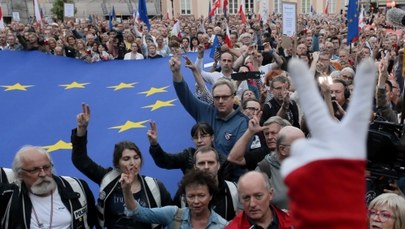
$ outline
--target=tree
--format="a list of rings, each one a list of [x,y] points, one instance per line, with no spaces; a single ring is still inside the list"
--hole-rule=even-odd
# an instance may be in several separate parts
[[[52,7],[51,12],[54,13],[52,14],[58,18],[56,19],[63,20],[64,18],[64,3],[74,3],[74,0],[55,0]],[[76,6],[74,9],[75,14],[77,11]]]

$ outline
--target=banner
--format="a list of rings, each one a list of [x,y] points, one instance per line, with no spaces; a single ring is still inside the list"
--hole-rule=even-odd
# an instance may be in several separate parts
[[[51,153],[57,174],[75,176],[85,179],[91,187],[95,196],[98,196],[98,186],[88,179],[76,169],[71,161],[71,148],[70,139],[71,129],[76,128],[76,115],[81,112],[81,103],[89,103],[91,110],[91,117],[88,129],[88,155],[96,162],[105,167],[112,166],[114,144],[120,141],[127,140],[135,142],[139,147],[145,161],[140,174],[155,177],[162,180],[173,196],[182,175],[181,170],[166,170],[157,167],[149,154],[149,142],[146,135],[149,128],[149,120],[157,122],[159,142],[163,149],[172,153],[179,152],[188,147],[194,147],[190,133],[191,127],[196,123],[180,103],[174,90],[171,72],[168,65],[168,58],[127,61],[112,61],[89,64],[80,60],[49,55],[37,52],[23,52],[1,51],[0,62],[6,64],[2,65],[2,76],[0,80],[0,127],[0,152],[1,156],[0,167],[10,167],[15,154],[23,145],[31,145],[44,146]],[[183,67],[181,71],[193,92],[195,83],[190,70]],[[188,56],[193,60],[197,58],[197,53],[189,53]]]

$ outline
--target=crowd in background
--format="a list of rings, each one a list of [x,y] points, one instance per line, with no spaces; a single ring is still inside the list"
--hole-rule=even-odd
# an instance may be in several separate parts
[[[159,166],[167,169],[181,168],[184,172],[194,167],[204,170],[204,165],[199,165],[195,155],[205,147],[214,147],[202,151],[215,152],[212,163],[216,166],[207,164],[205,170],[217,174],[216,181],[237,181],[241,177],[258,176],[252,173],[242,176],[247,170],[258,170],[267,174],[275,193],[270,209],[276,214],[280,223],[284,223],[285,217],[279,209],[288,209],[287,191],[279,172],[280,165],[289,155],[289,146],[297,139],[311,136],[301,108],[300,99],[290,78],[287,69],[288,62],[295,58],[305,61],[327,105],[330,116],[338,121],[344,118],[351,100],[353,85],[359,62],[371,58],[375,64],[378,77],[371,121],[382,120],[397,124],[403,123],[400,114],[403,108],[401,98],[404,89],[403,64],[405,29],[395,28],[388,22],[383,12],[366,14],[362,22],[357,40],[349,45],[347,41],[347,19],[345,13],[333,15],[297,15],[297,32],[291,38],[282,34],[282,15],[274,13],[264,23],[259,16],[252,15],[245,24],[236,16],[207,18],[180,17],[175,20],[156,18],[150,19],[151,27],[150,32],[143,23],[133,19],[114,20],[111,29],[108,21],[93,16],[92,20],[62,21],[40,24],[35,22],[27,24],[12,21],[0,33],[0,50],[27,51],[40,51],[52,55],[79,59],[91,63],[104,61],[152,59],[171,56],[170,64],[176,91],[182,104],[194,119],[203,126],[192,127],[192,135],[196,149],[184,150],[182,156],[183,165],[173,165],[174,159],[167,156],[157,141],[156,124],[152,124],[148,135],[151,146],[150,152]],[[140,167],[135,166],[137,170],[135,179],[143,183],[134,191],[129,184],[134,180],[124,166],[114,160],[114,168],[101,169],[82,153],[87,152],[86,143],[89,106],[84,106],[83,112],[78,117],[78,127],[72,133],[76,166],[88,176],[102,186],[103,177],[121,166],[120,171],[129,176],[119,180],[119,174],[113,178],[115,183],[121,182],[122,188],[127,194],[125,201],[133,207],[128,215],[147,214],[136,206],[157,207],[168,205],[171,201],[164,189],[165,203],[155,202],[153,190],[149,186],[147,196],[136,199],[149,203],[138,203],[127,199],[131,194],[145,188],[145,178],[138,175]],[[183,80],[180,70],[179,53],[196,52],[199,56],[194,62],[186,58],[185,64],[192,72],[196,80],[197,92],[192,94]],[[374,210],[375,201],[370,205],[369,218],[385,222],[404,218],[398,215],[402,210],[384,209],[391,212],[382,214],[380,210]],[[115,160],[124,156],[127,149],[135,151],[128,157],[135,157],[141,165],[142,157],[137,147],[129,143],[121,143],[122,152],[114,152]],[[213,64],[209,71],[205,71],[202,66],[204,51],[214,47]],[[392,192],[404,196],[404,182],[401,178],[393,183],[390,191],[387,187],[380,191]],[[219,214],[227,220],[237,217],[237,207],[228,206],[233,212],[229,215],[227,211],[218,207]],[[238,189],[243,208],[247,211],[251,200],[240,195],[254,186],[242,191],[240,185]],[[236,73],[242,73],[243,79],[229,80]],[[112,208],[105,208],[106,212],[119,219]],[[260,77],[248,77],[248,72],[258,72]],[[232,127],[232,133],[226,132],[221,126]],[[172,208],[170,215],[175,218],[177,213]],[[226,186],[226,182],[219,182],[220,189]],[[90,167],[83,163],[83,154]],[[45,167],[40,167],[39,173],[45,172]],[[187,183],[182,190],[187,194]],[[224,228],[224,222],[219,219],[220,225]],[[109,226],[115,222],[107,220]],[[127,219],[126,224],[134,223]]]

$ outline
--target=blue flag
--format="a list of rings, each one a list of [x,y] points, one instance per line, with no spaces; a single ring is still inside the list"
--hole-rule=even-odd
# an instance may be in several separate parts
[[[115,20],[116,20],[116,15],[114,5],[112,8],[112,19]]]
[[[151,27],[149,20],[147,11],[146,2],[145,0],[139,0],[139,3],[138,8],[139,14],[141,21],[143,21],[146,25],[148,29],[148,31],[150,31],[150,27]]]
[[[348,25],[347,23],[348,29],[347,40],[348,44],[355,42],[358,38],[359,30],[359,13],[358,0],[351,0],[349,1],[348,10],[348,16],[347,14]]]
[[[215,53],[218,47],[220,47],[220,44],[217,36],[215,36],[213,43],[211,47],[210,54],[209,56],[214,59],[215,55]]]
[[[140,174],[155,177],[162,181],[172,194],[177,190],[177,185],[182,175],[181,170],[166,170],[157,167],[149,154],[149,142],[146,135],[149,128],[149,119],[157,123],[159,144],[168,152],[180,152],[185,148],[194,146],[189,132],[195,122],[180,103],[175,92],[167,58],[130,61],[112,61],[89,64],[83,61],[64,57],[59,57],[37,52],[0,51],[0,63],[7,63],[2,65],[2,74],[0,78],[0,127],[0,150],[1,154],[0,167],[11,167],[14,155],[21,146],[29,144],[45,147],[51,154],[58,174],[75,176],[87,180],[96,197],[98,194],[98,186],[78,171],[71,162],[71,148],[70,139],[71,129],[76,127],[76,115],[81,112],[81,103],[89,103],[91,110],[91,118],[88,129],[88,153],[93,160],[104,167],[112,166],[112,158],[115,143],[125,140],[133,141],[140,147],[144,162]],[[195,83],[190,70],[182,67],[184,78],[193,91]],[[192,59],[196,59],[197,53],[186,53]]]
[[[114,6],[113,6],[112,10],[109,16],[109,31],[112,31],[113,29],[113,23],[112,21],[116,19],[116,16]]]

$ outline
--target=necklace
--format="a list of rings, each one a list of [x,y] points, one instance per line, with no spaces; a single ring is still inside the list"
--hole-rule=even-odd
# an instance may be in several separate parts
[[[49,224],[49,229],[53,228],[52,227],[53,213],[53,191],[51,194],[51,210]],[[39,228],[45,228],[43,223],[40,222],[36,212],[34,206],[32,206],[33,214],[34,212],[35,219],[37,223]]]

